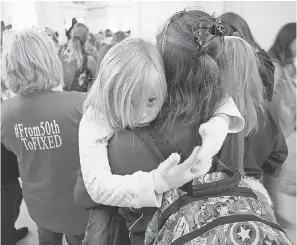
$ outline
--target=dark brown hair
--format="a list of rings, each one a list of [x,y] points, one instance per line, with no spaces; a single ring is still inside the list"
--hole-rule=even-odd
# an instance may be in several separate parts
[[[195,35],[195,29],[203,24],[204,29],[210,28],[214,23],[214,19],[205,12],[197,10],[179,12],[169,19],[165,25],[160,31],[157,37],[157,45],[161,52],[164,61],[165,71],[168,87],[168,97],[162,109],[166,114],[167,118],[163,128],[172,128],[175,121],[180,116],[185,117],[185,123],[196,127],[198,135],[198,128],[200,124],[205,122],[211,118],[219,104],[223,99],[228,89],[220,79],[220,71],[222,67],[218,68],[218,61],[224,59],[224,37],[207,35],[204,39],[205,43],[200,48],[197,42],[197,35]]]

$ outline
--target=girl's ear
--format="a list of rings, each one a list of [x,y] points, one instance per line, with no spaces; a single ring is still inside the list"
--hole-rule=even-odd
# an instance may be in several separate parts
[[[240,32],[235,31],[233,34],[233,36],[241,37],[239,33]]]

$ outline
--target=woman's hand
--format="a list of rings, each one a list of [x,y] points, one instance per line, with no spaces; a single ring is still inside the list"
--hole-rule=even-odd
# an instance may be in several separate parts
[[[171,154],[164,162],[163,161],[155,171],[154,169],[154,180],[155,190],[159,195],[170,190],[170,189],[174,189],[180,187],[194,179],[207,173],[211,167],[212,159],[202,162],[198,163],[197,156],[199,155],[200,147],[196,146],[193,151],[189,158],[184,161],[183,163],[179,164],[180,160],[179,154],[175,153]]]

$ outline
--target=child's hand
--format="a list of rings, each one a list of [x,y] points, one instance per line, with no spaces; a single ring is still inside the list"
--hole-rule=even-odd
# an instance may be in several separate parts
[[[221,148],[228,133],[229,126],[227,121],[221,117],[220,116],[216,116],[212,118],[207,122],[201,125],[200,124],[199,133],[202,138],[202,144],[201,149],[198,155],[197,160],[200,162],[208,162],[210,158],[211,159],[218,153]]]
[[[205,174],[208,172],[211,166],[211,161],[201,163],[197,165],[197,157],[201,147],[197,146],[193,151],[189,158],[184,161],[183,163],[179,164],[180,160],[180,156],[176,153],[171,154],[164,162],[163,161],[155,171],[154,169],[154,182],[155,190],[158,194],[162,194],[170,190],[170,189],[174,189],[180,187],[196,178]],[[194,168],[192,167],[197,166]]]

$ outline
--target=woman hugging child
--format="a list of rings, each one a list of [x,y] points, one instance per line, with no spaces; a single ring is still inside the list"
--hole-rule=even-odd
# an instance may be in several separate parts
[[[107,152],[108,140],[117,133],[128,128],[144,127],[156,119],[166,99],[167,86],[162,58],[155,46],[141,39],[131,38],[123,41],[111,48],[102,61],[97,79],[90,91],[84,105],[84,115],[80,123],[79,142],[82,176],[89,195],[97,203],[112,206],[137,208],[146,207],[160,207],[163,194],[171,189],[180,187],[197,177],[203,175],[209,170],[213,156],[218,153],[228,133],[235,133],[242,130],[244,122],[232,98],[225,94],[225,100],[218,103],[216,111],[211,119],[200,126],[199,130],[202,140],[202,146],[194,149],[192,156],[179,165],[180,157],[176,152],[163,162],[152,171],[144,169],[130,175],[113,175],[110,169]],[[91,211],[88,229],[91,228],[90,222],[94,223],[95,216],[100,216],[100,227],[104,227],[104,223],[110,222],[109,214],[103,215],[103,210]],[[105,239],[101,236],[100,242]],[[100,233],[99,229],[95,232]],[[105,117],[101,115],[110,115]],[[137,144],[134,149],[137,150]]]

